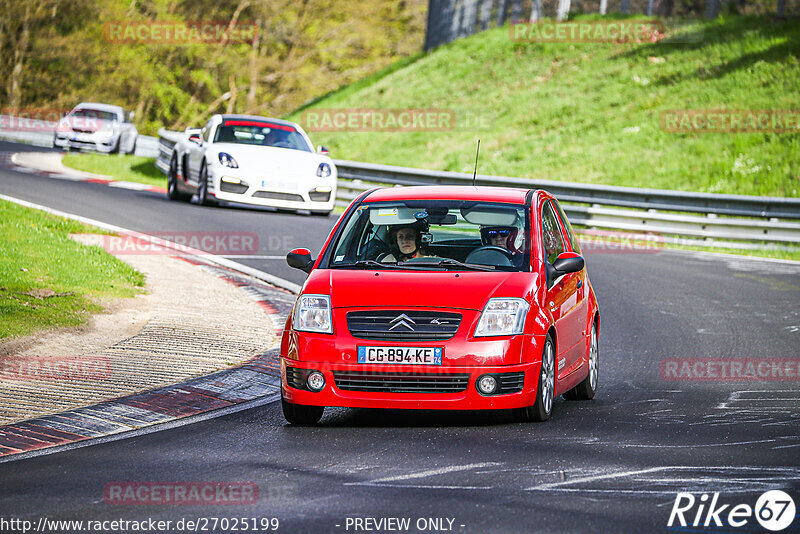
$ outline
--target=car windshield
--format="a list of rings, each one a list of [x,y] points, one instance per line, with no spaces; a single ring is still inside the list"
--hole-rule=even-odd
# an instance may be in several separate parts
[[[293,126],[266,122],[242,120],[226,120],[217,128],[214,138],[214,143],[231,143],[284,148],[309,152],[313,152],[305,139]]]
[[[104,111],[87,108],[81,108],[72,112],[72,117],[78,118],[97,119],[109,121],[118,121],[119,119],[116,113],[108,111]]]
[[[415,200],[411,201],[370,203],[359,206],[348,220],[334,247],[329,263],[330,268],[426,270],[529,271],[529,226],[528,212],[523,205],[473,201],[447,200]]]

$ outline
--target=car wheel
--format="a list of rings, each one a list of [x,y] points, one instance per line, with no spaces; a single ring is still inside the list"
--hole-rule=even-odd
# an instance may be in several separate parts
[[[588,370],[587,377],[579,384],[574,388],[564,394],[564,398],[570,400],[589,400],[593,398],[597,390],[599,361],[598,350],[598,338],[596,324],[595,322],[592,326],[589,351],[588,366]]]
[[[533,406],[526,407],[520,409],[521,418],[525,421],[546,421],[550,417],[553,405],[555,388],[555,346],[550,335],[548,333],[543,349],[541,370],[539,375],[535,402]]]
[[[137,143],[138,139],[136,138],[135,138],[132,146],[128,154],[133,155],[135,154],[136,150]]]
[[[121,136],[119,136],[114,146],[111,150],[110,153],[116,154],[120,153],[121,141]]]
[[[317,423],[321,418],[324,411],[324,407],[318,406],[310,406],[295,404],[287,401],[281,396],[282,408],[285,419],[291,424],[304,425],[312,425]]]
[[[324,217],[328,217],[332,212],[332,210],[311,210],[311,215],[316,216]]]
[[[211,206],[215,204],[215,203],[211,198],[208,192],[208,173],[206,164],[204,162],[201,168],[199,181],[198,194],[198,204],[204,206]]]
[[[173,153],[170,163],[168,175],[168,182],[167,195],[170,200],[181,201],[188,200],[188,196],[178,190],[177,180],[178,160],[177,153]]]

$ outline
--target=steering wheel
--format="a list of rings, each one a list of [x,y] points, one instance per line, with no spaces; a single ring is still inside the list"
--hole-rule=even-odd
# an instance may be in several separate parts
[[[474,263],[482,265],[505,266],[513,266],[512,262],[514,255],[511,251],[499,246],[489,245],[478,247],[478,248],[469,253],[465,260],[465,263]],[[496,256],[500,253],[500,257]],[[501,261],[496,261],[497,258]]]

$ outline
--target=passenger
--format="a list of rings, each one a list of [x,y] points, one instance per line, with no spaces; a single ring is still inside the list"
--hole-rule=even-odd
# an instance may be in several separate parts
[[[414,224],[392,226],[389,231],[390,243],[393,252],[385,256],[378,261],[391,262],[406,261],[413,258],[428,257],[429,255],[422,245],[421,238],[421,233],[418,226]]]

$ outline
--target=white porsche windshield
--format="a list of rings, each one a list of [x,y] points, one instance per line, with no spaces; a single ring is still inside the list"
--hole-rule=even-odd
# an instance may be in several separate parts
[[[303,136],[294,128],[288,125],[266,122],[246,120],[225,120],[216,130],[213,142],[218,143],[230,143],[293,149],[308,152],[313,152]]]
[[[519,205],[472,201],[442,200],[413,200],[415,201],[370,203],[359,206],[351,216],[334,247],[329,266],[333,268],[379,268],[391,269],[404,268],[418,270],[476,270],[527,271],[529,264],[529,245],[527,239],[529,224],[525,206]]]

